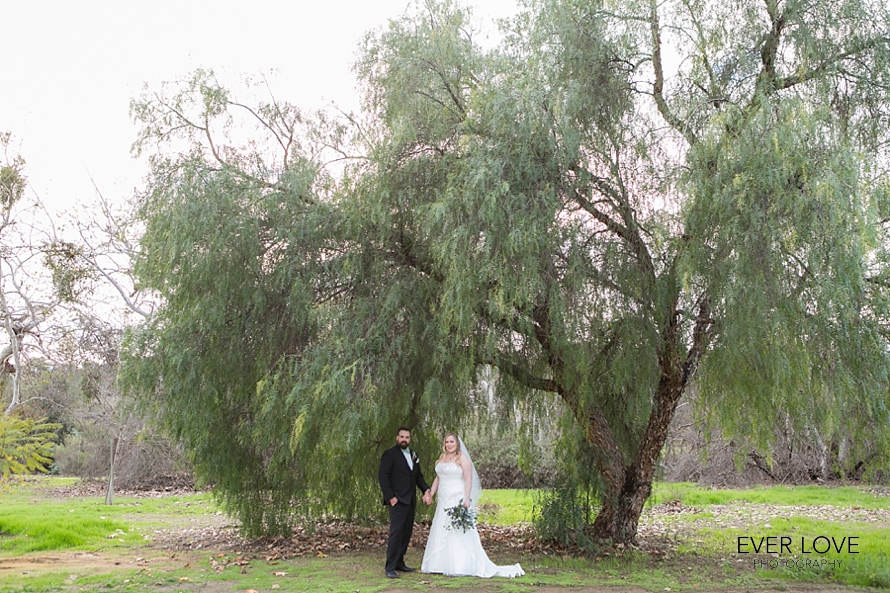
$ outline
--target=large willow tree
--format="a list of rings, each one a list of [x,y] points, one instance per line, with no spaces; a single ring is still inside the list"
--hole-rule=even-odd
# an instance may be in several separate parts
[[[402,423],[415,427],[428,457],[438,430],[459,425],[486,396],[476,389],[479,369],[496,369],[498,404],[522,408],[530,420],[537,403],[554,401],[566,409],[590,446],[604,491],[592,533],[617,542],[632,542],[676,405],[693,383],[703,405],[720,412],[729,427],[766,438],[776,421],[822,429],[856,419],[887,417],[886,262],[888,89],[890,85],[887,11],[880,1],[630,1],[535,1],[507,27],[502,46],[486,52],[475,43],[466,12],[450,3],[427,4],[366,39],[356,70],[362,82],[365,113],[341,126],[321,118],[308,122],[296,109],[275,101],[248,109],[201,71],[187,84],[134,102],[143,150],[161,141],[142,206],[146,229],[138,271],[142,283],[163,295],[164,307],[131,338],[126,368],[130,380],[158,409],[162,419],[193,451],[197,465],[251,532],[285,530],[294,513],[330,509],[354,515],[374,507],[376,458]],[[224,130],[238,111],[253,119],[260,134],[239,147]],[[333,177],[322,163],[332,148],[348,159]]]

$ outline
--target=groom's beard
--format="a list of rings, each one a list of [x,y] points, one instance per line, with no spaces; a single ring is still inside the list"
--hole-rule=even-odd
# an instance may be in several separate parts
[[[408,448],[410,444],[406,443],[398,443],[398,446],[402,449],[404,450]]]

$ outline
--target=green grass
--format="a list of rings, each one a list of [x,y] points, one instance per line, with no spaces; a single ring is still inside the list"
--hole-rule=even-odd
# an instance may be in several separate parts
[[[815,486],[779,486],[765,487],[759,486],[746,489],[721,489],[704,487],[689,483],[655,483],[651,497],[647,502],[647,506],[670,501],[677,500],[688,506],[701,507],[744,501],[752,503],[780,505],[785,506],[839,506],[872,509],[888,508],[889,498],[851,486],[837,487]]]
[[[691,524],[696,532],[695,540],[682,545],[678,551],[691,556],[710,549],[723,557],[731,557],[757,567],[766,577],[798,581],[836,581],[847,585],[890,588],[890,531],[886,524],[856,521],[845,517],[843,509],[887,509],[890,499],[852,487],[761,487],[742,490],[711,490],[688,484],[660,484],[655,495],[666,500],[680,500],[684,505],[697,507],[704,512],[673,517],[674,524],[684,523]],[[707,511],[712,505],[725,505],[733,503],[772,504],[774,516],[742,528],[729,528],[714,523],[715,515]],[[758,555],[747,539],[740,553],[739,537],[760,539],[768,536],[789,538],[789,545],[784,548],[777,546],[771,555],[764,547]],[[813,507],[812,516],[783,516],[782,507],[794,507],[799,514],[802,507]],[[845,539],[857,542],[854,548],[826,549],[828,545],[840,544]],[[825,507],[838,509],[826,512]],[[821,537],[818,542],[814,548],[814,540]],[[764,566],[764,561],[775,563]]]
[[[103,571],[79,570],[75,568],[59,572],[43,572],[30,575],[17,575],[15,581],[4,583],[0,588],[0,593],[43,592],[75,590],[84,591],[111,590],[133,590],[137,587],[153,583],[153,575],[140,574],[140,571],[117,571],[111,575]]]
[[[783,589],[786,583],[839,583],[858,586],[890,588],[890,543],[886,525],[848,521],[825,507],[886,508],[889,500],[855,488],[788,487],[717,490],[686,484],[656,484],[652,504],[676,499],[703,512],[657,518],[670,528],[689,535],[668,559],[633,550],[618,557],[576,558],[540,554],[528,555],[501,547],[491,558],[501,564],[520,562],[527,574],[518,580],[454,578],[413,573],[391,583],[382,577],[382,550],[327,557],[306,557],[269,562],[260,554],[232,563],[235,553],[203,551],[173,555],[145,547],[154,530],[208,520],[207,514],[220,512],[208,494],[154,498],[117,497],[115,506],[104,506],[102,497],[61,498],[46,489],[71,483],[45,477],[15,484],[11,490],[0,494],[0,558],[26,557],[51,551],[82,550],[99,553],[107,563],[90,569],[44,568],[19,574],[5,571],[0,593],[100,591],[269,591],[276,584],[281,590],[346,591],[424,590],[431,588],[493,592],[525,592],[540,587],[614,586],[637,587],[649,591],[692,591],[704,589]],[[769,561],[773,556],[737,554],[738,536],[762,536],[802,536],[811,547],[814,537],[858,537],[857,555],[846,552],[811,556],[841,561],[839,566],[817,569],[794,566],[771,569],[753,569],[754,557]],[[537,493],[523,490],[487,490],[482,500],[481,521],[498,525],[530,523]],[[776,505],[776,517],[741,528],[724,528],[715,523],[718,505],[741,503]],[[818,506],[811,516],[797,517],[782,516],[782,506]],[[411,549],[408,560],[411,565],[420,564],[422,550]],[[148,558],[139,569],[133,561],[138,555]],[[793,555],[780,555],[781,559],[793,560]]]
[[[681,546],[680,554],[696,561],[704,553],[716,554],[730,564],[743,558],[742,566],[753,565],[755,557],[768,557],[755,554],[743,555],[737,553],[739,537],[790,536],[794,542],[789,551],[798,553],[782,557],[788,566],[759,570],[756,578],[802,581],[836,581],[847,585],[890,588],[890,531],[886,525],[880,526],[871,523],[851,522],[842,517],[841,508],[868,509],[886,509],[890,504],[890,498],[871,489],[854,487],[796,486],[753,487],[746,489],[715,489],[688,483],[656,483],[647,507],[677,499],[686,506],[699,508],[702,513],[677,515],[663,520],[668,524],[702,524],[694,540]],[[823,520],[801,517],[769,519],[769,527],[754,525],[742,530],[713,527],[714,516],[708,509],[715,505],[730,505],[734,503],[767,504],[779,507],[823,507],[817,514],[826,515],[825,506],[840,509]],[[494,513],[480,512],[480,519],[485,522],[502,525],[531,522],[535,492],[519,490],[494,490],[485,492],[482,504],[496,507]],[[816,554],[812,548],[812,541],[819,536],[832,537],[839,543],[843,537],[857,538],[856,554],[832,551],[828,554]],[[807,566],[806,559],[827,560],[825,566]],[[801,536],[804,540],[808,554],[801,552]],[[832,566],[829,561],[841,561]],[[820,550],[825,541],[820,539]]]
[[[173,526],[192,516],[199,516],[218,511],[209,494],[199,494],[182,497],[145,498],[117,497],[114,505],[104,505],[104,497],[73,497],[62,499],[52,497],[46,493],[47,488],[64,485],[64,482],[48,480],[44,483],[29,481],[22,483],[10,492],[0,493],[0,556],[14,556],[40,551],[65,550],[95,550],[122,549],[144,544],[146,537],[155,529]]]
[[[890,540],[887,527],[863,522],[838,522],[801,517],[787,518],[777,517],[769,521],[768,526],[760,525],[744,529],[733,528],[719,529],[710,527],[701,529],[698,534],[700,539],[693,545],[687,544],[680,547],[680,552],[687,555],[697,554],[702,548],[716,550],[725,557],[732,557],[752,567],[756,566],[766,577],[798,581],[833,580],[849,585],[890,588]],[[745,543],[740,554],[739,537],[756,538],[757,543],[769,536],[774,536],[777,543],[783,535],[788,543],[784,549],[776,544],[774,553],[768,554],[763,546],[757,554],[749,540],[741,540]],[[843,545],[844,539],[856,542],[855,548]],[[837,544],[841,549],[828,548]],[[763,562],[775,562],[772,566]]]
[[[532,490],[484,490],[481,500],[481,507],[479,513],[479,520],[486,523],[497,525],[513,525],[531,523],[533,516],[533,509],[535,504],[536,492]]]

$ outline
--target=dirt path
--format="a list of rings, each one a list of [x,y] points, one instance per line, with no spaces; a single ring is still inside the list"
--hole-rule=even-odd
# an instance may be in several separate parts
[[[18,573],[31,573],[51,571],[62,569],[73,569],[84,567],[113,570],[127,564],[137,564],[132,560],[126,561],[88,552],[71,552],[69,553],[54,553],[50,555],[7,558],[0,558],[0,578],[5,574]]]
[[[188,554],[167,553],[160,555],[155,551],[149,551],[151,555],[144,557],[135,557],[131,554],[125,555],[109,553],[77,552],[59,552],[43,555],[32,555],[8,558],[0,558],[0,576],[12,574],[35,574],[63,570],[113,571],[119,569],[167,569],[194,561],[196,555]]]

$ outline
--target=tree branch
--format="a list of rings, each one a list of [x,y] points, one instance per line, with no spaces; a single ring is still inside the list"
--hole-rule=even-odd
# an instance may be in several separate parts
[[[658,109],[669,125],[682,135],[690,145],[696,144],[697,139],[694,133],[678,118],[672,113],[664,97],[664,76],[662,56],[662,44],[657,5],[657,0],[650,0],[650,26],[653,47],[652,57],[655,79],[653,85],[653,95]]]
[[[782,90],[790,88],[796,85],[810,81],[829,70],[829,68],[847,59],[855,56],[863,52],[876,47],[880,44],[886,44],[890,42],[890,38],[881,37],[866,40],[856,45],[848,51],[839,53],[823,61],[813,68],[794,75],[785,77],[777,80],[775,85],[777,90]]]
[[[711,313],[710,300],[709,296],[703,296],[699,304],[699,309],[695,325],[693,331],[692,344],[682,365],[681,372],[681,378],[685,386],[693,377],[698,367],[701,357],[707,349],[713,336],[714,320]]]
[[[511,377],[519,383],[531,389],[555,393],[558,393],[558,386],[554,380],[535,376],[526,369],[510,361],[503,357],[498,357],[497,359],[489,362],[494,366]]]

